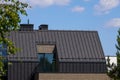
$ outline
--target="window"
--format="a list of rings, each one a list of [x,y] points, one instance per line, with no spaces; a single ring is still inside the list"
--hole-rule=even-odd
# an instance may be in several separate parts
[[[0,56],[2,56],[2,51],[0,51]]]
[[[0,56],[6,57],[7,55],[7,50],[6,45],[0,44]]]
[[[7,46],[3,44],[0,44],[0,56],[2,57],[6,57],[7,55]],[[2,60],[4,64],[4,67],[3,67],[7,72],[8,68],[8,60],[6,58]],[[5,74],[2,76],[3,77],[1,78],[6,80],[7,76],[7,74]]]
[[[53,66],[55,66],[53,53],[40,53],[39,55],[38,53],[40,67],[40,72],[54,72],[55,71],[55,67]]]
[[[55,65],[55,55],[54,54],[56,53],[53,53],[54,49],[55,46],[53,45],[37,45],[38,54],[39,66],[39,72],[55,72],[55,68],[56,70]]]

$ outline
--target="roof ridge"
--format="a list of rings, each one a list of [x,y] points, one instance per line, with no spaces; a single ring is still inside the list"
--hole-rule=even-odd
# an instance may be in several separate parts
[[[51,31],[56,32],[99,32],[97,31],[93,30],[95,31],[89,30],[34,30],[32,31],[18,31],[21,32],[53,32]]]

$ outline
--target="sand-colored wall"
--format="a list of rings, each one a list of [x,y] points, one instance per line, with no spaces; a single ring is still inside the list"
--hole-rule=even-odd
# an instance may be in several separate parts
[[[74,74],[70,73],[40,73],[36,76],[36,80],[110,80],[106,74],[78,74],[72,73]]]

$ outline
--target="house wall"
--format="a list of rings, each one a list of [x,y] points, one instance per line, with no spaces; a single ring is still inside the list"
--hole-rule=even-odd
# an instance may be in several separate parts
[[[41,73],[37,75],[36,74],[35,80],[110,80],[110,78],[105,74],[81,74],[67,73],[57,73],[53,74],[45,73]]]
[[[110,62],[110,64],[115,63],[113,64],[117,65],[117,57],[115,56],[109,56]],[[107,63],[108,56],[105,57],[106,61],[106,65]]]
[[[63,62],[59,64],[59,72],[65,72],[78,73],[105,73],[106,71],[106,63],[104,62]]]
[[[38,62],[28,61],[30,62],[26,61],[28,62],[25,61],[21,62],[23,61],[19,62],[21,61],[15,61],[11,63],[13,64],[11,65],[9,65],[8,68],[8,80],[34,80],[34,77],[36,73],[39,73],[39,64]],[[99,74],[104,73],[105,75],[106,68],[105,63],[101,62],[102,63],[98,62],[95,63],[91,62],[92,63],[88,62],[80,62],[82,63],[78,62],[80,63],[73,62],[75,63],[65,62],[67,63],[63,62],[65,63],[61,62],[63,63],[59,63],[58,68],[59,66],[59,69],[57,73],[63,74],[61,73],[67,73],[65,74],[70,73],[68,74],[72,73],[79,74],[77,73],[82,74],[80,73],[89,74],[95,74],[95,73]]]
[[[36,62],[21,62],[15,61],[17,62],[12,62],[12,64],[8,66],[8,80],[33,80],[34,76],[34,74],[36,71],[35,72],[36,68],[36,66],[39,64]]]

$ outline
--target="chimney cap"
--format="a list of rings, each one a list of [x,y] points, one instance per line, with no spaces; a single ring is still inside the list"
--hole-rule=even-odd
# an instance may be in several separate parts
[[[20,26],[33,26],[35,24],[20,24]]]
[[[39,26],[48,26],[48,24],[42,24]]]

